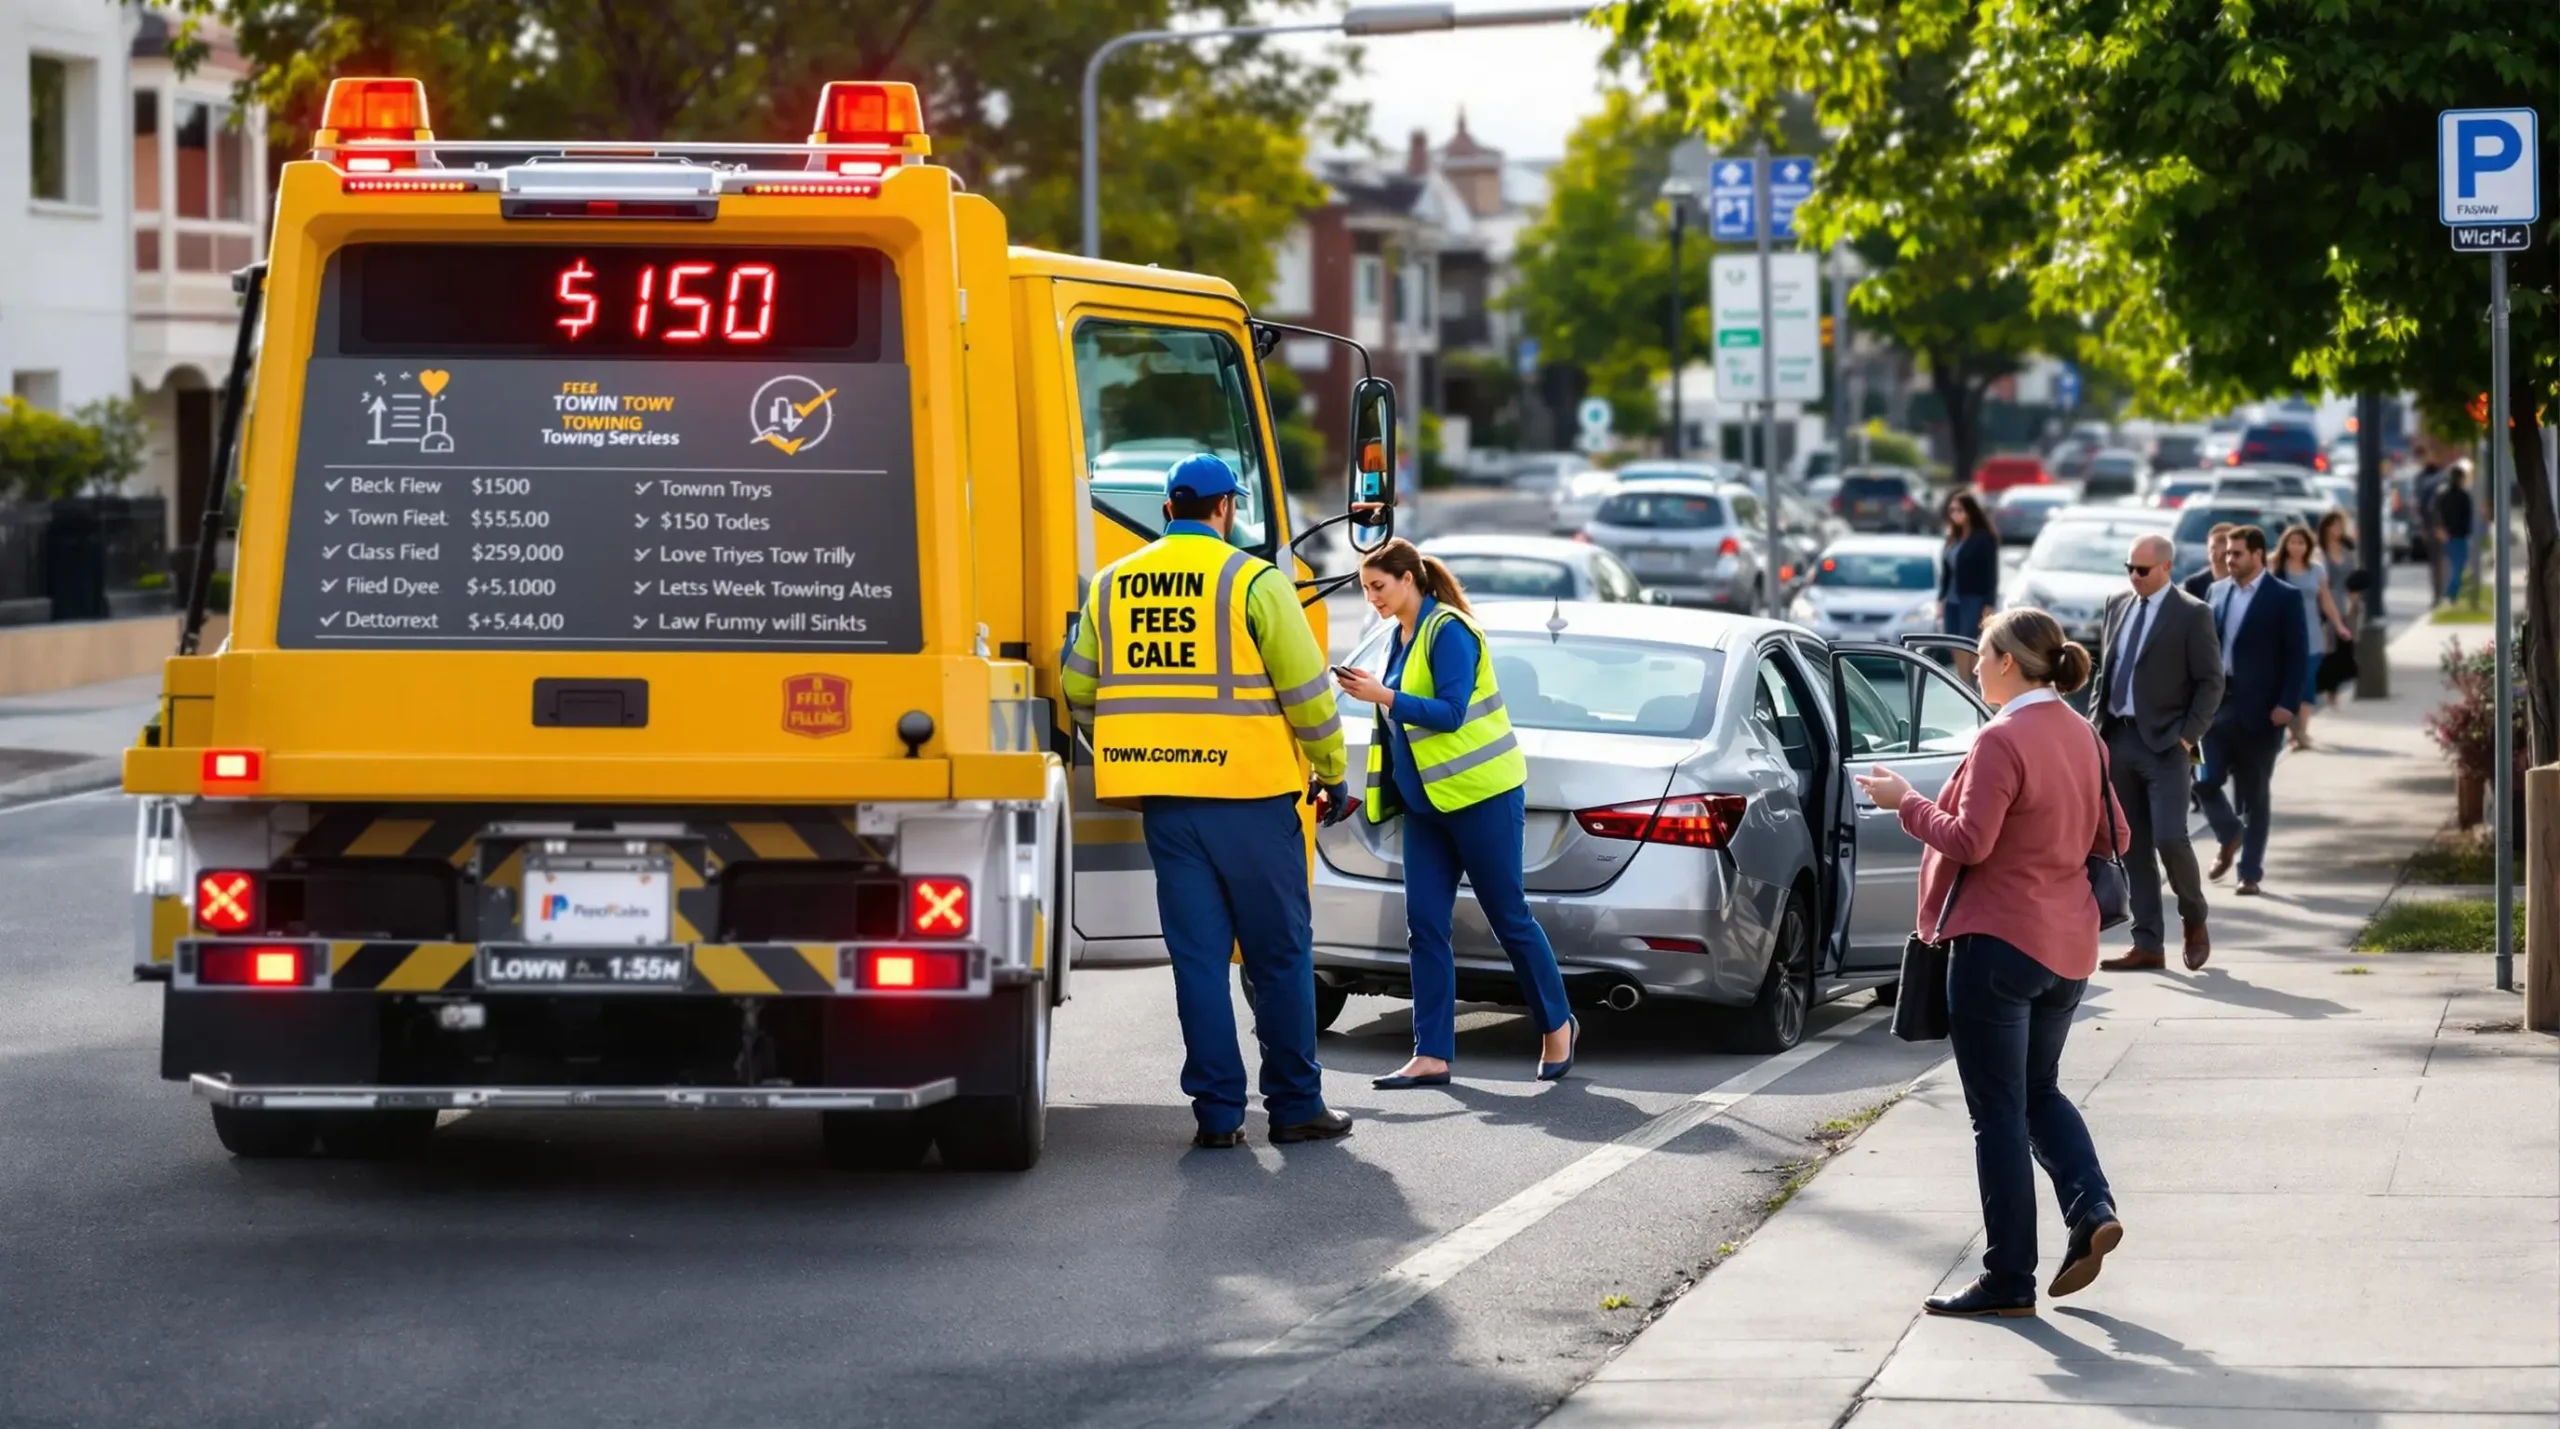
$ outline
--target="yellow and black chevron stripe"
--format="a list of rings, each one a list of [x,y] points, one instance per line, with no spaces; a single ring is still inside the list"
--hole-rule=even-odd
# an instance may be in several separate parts
[[[694,945],[688,992],[727,995],[817,995],[838,992],[839,945],[833,943],[793,944],[706,944]],[[469,993],[477,990],[475,945],[460,942],[334,941],[329,944],[330,985],[336,991]]]

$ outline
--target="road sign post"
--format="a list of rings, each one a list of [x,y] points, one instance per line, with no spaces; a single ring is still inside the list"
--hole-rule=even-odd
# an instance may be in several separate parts
[[[1781,617],[1785,601],[1781,576],[1783,553],[1777,470],[1776,416],[1775,317],[1771,276],[1771,247],[1774,213],[1768,145],[1765,138],[1756,144],[1753,171],[1758,284],[1762,319],[1760,376],[1763,488],[1763,505],[1766,522],[1766,560],[1763,570],[1765,612],[1772,618]]]
[[[2531,108],[2446,110],[2438,115],[2439,221],[2450,230],[2456,251],[2486,251],[2490,257],[2491,377],[2489,391],[2489,464],[2491,526],[2496,553],[2493,593],[2494,702],[2492,778],[2496,938],[2495,975],[2499,990],[2513,990],[2513,820],[2515,803],[2513,733],[2513,645],[2509,489],[2513,482],[2511,435],[2508,422],[2509,329],[2505,255],[2529,246],[2532,227],[2540,220],[2539,120]]]

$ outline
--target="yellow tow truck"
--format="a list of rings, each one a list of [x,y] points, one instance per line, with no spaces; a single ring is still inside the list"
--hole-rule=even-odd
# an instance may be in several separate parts
[[[311,157],[283,167],[268,259],[237,276],[245,307],[217,445],[243,490],[227,640],[197,652],[222,511],[207,512],[180,653],[167,662],[159,711],[123,764],[138,810],[136,975],[165,983],[161,1073],[207,1101],[222,1145],[241,1157],[414,1151],[450,1110],[672,1108],[820,1112],[827,1157],[840,1165],[1025,1169],[1041,1154],[1050,1017],[1079,958],[1160,949],[1151,878],[1132,813],[1099,805],[1057,692],[1058,661],[1092,572],[1157,534],[1164,470],[1203,449],[1235,462],[1253,492],[1233,539],[1299,577],[1259,364],[1278,338],[1221,279],[1010,248],[1000,210],[936,165],[911,86],[830,83],[806,145],[437,142],[416,80],[337,79]],[[1392,528],[1394,393],[1366,378],[1354,390],[1344,514],[1364,550]]]

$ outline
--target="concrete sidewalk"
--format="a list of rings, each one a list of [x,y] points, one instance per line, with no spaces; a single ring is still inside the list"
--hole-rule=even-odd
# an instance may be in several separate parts
[[[0,698],[0,806],[110,786],[120,781],[121,754],[155,712],[162,675],[156,673],[38,694]]]
[[[1921,1316],[1920,1299],[1977,1274],[1982,1243],[1969,1125],[1951,1064],[1942,1064],[1546,1422],[1557,1429],[1638,1426],[2097,1426],[2548,1426],[2560,1417],[2560,1042],[2519,1031],[2520,1000],[2491,990],[2491,959],[2481,955],[2358,956],[2345,951],[2361,922],[2391,891],[2398,863],[2451,813],[2451,775],[2423,734],[2422,714],[2444,698],[2434,661],[2452,629],[2417,624],[2393,644],[2394,699],[2350,704],[2315,721],[2319,751],[2282,760],[2265,899],[2214,894],[2215,955],[2205,974],[2098,975],[2065,1054],[2064,1088],[2084,1106],[2128,1230],[2098,1283],[2024,1321],[1960,1321]],[[2049,1199],[2039,1242],[2048,1279],[2065,1241]]]

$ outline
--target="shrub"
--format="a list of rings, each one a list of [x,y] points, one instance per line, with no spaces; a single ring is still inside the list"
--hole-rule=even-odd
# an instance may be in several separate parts
[[[2495,645],[2485,645],[2467,651],[2458,639],[2449,642],[2441,663],[2443,679],[2455,697],[2427,716],[2427,732],[2462,774],[2486,780],[2494,768],[2495,710]],[[2512,672],[2515,682],[2510,694],[2513,751],[2518,782],[2527,763],[2530,742],[2522,664],[2519,660]],[[2522,649],[2521,634],[2513,648]]]
[[[107,463],[102,437],[96,427],[34,406],[15,395],[0,400],[0,498],[40,503],[75,494]]]

